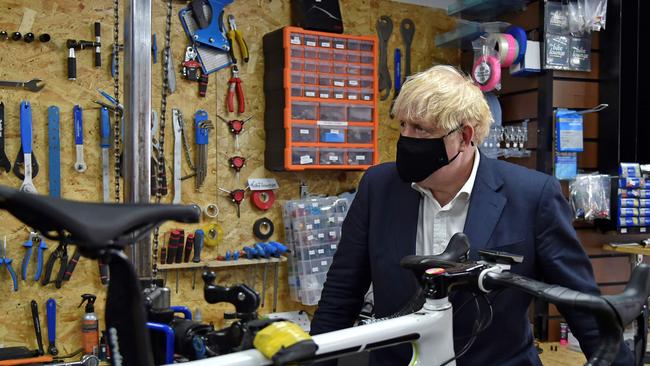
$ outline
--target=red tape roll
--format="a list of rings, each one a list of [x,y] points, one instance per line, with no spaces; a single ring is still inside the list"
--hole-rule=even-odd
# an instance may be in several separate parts
[[[253,191],[252,196],[251,194],[251,199],[254,205],[259,209],[265,211],[269,209],[274,203],[276,198],[273,190],[264,190],[260,191]]]

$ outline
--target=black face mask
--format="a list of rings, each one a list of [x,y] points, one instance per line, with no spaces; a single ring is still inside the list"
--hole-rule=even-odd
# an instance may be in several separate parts
[[[460,154],[460,150],[452,159],[448,159],[444,141],[445,137],[459,129],[460,127],[451,131],[444,136],[439,138],[413,138],[400,135],[397,144],[397,151],[396,164],[399,176],[404,182],[420,182],[424,180],[436,171],[452,162]]]

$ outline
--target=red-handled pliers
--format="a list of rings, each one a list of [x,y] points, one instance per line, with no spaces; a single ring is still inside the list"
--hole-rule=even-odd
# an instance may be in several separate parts
[[[238,108],[238,113],[240,114],[244,113],[245,109],[245,100],[242,85],[241,86],[242,81],[239,77],[239,72],[236,65],[232,67],[232,76],[228,82],[229,86],[227,98],[227,107],[229,112],[234,112],[234,99],[235,93],[237,94]]]

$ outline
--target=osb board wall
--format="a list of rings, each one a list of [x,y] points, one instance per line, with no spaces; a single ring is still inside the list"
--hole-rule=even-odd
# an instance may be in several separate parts
[[[21,100],[30,100],[33,112],[34,150],[40,164],[40,172],[34,183],[41,194],[48,194],[47,106],[57,105],[61,112],[61,160],[62,194],[64,198],[87,201],[101,201],[101,162],[99,144],[99,113],[92,101],[101,98],[95,90],[99,88],[112,93],[108,56],[112,42],[113,2],[107,0],[95,1],[54,0],[25,2],[17,0],[0,0],[0,30],[41,33],[48,32],[53,40],[46,44],[5,41],[0,44],[0,80],[28,80],[40,77],[47,85],[39,94],[18,90],[0,89],[0,100],[5,103],[6,153],[13,162],[19,149],[19,104]],[[263,162],[264,145],[263,112],[264,108],[262,35],[290,23],[290,1],[241,1],[229,5],[225,13],[234,15],[251,51],[250,63],[239,66],[246,96],[246,116],[254,116],[240,137],[240,151],[236,150],[226,125],[214,116],[217,112],[228,119],[236,116],[226,114],[224,106],[229,71],[224,70],[210,76],[207,98],[199,98],[196,84],[183,80],[177,73],[177,90],[168,100],[165,149],[170,170],[172,159],[171,107],[180,108],[189,127],[197,109],[205,109],[216,126],[210,137],[207,179],[200,193],[195,191],[193,179],[184,181],[182,202],[200,204],[216,203],[221,211],[217,220],[226,233],[219,249],[205,249],[202,258],[213,258],[218,254],[253,243],[252,223],[264,215],[276,223],[276,233],[271,240],[282,240],[281,203],[298,197],[299,183],[304,180],[314,194],[335,194],[355,187],[361,172],[272,173],[265,170]],[[42,325],[45,329],[45,301],[52,296],[58,303],[57,345],[63,355],[81,346],[80,321],[83,311],[77,307],[82,293],[98,294],[96,312],[103,318],[105,290],[99,282],[97,264],[83,257],[70,280],[60,289],[20,280],[18,293],[10,291],[11,282],[6,272],[0,273],[0,289],[4,297],[0,304],[0,345],[36,347],[29,306],[30,299],[38,300]],[[358,35],[375,35],[375,21],[382,15],[390,15],[395,23],[389,46],[389,65],[392,75],[392,52],[395,47],[403,48],[398,22],[407,17],[415,20],[416,32],[413,43],[412,71],[421,71],[435,63],[458,63],[457,50],[434,48],[435,34],[451,29],[455,23],[440,11],[388,1],[374,0],[352,1],[340,0],[346,33]],[[237,218],[235,208],[217,188],[242,188],[248,177],[273,177],[279,181],[278,201],[269,212],[259,212],[247,199],[241,206],[241,218]],[[176,294],[176,272],[167,273],[168,284],[172,289],[172,303],[201,309],[204,320],[219,323],[229,307],[206,304],[202,296],[202,282],[198,272],[196,290],[191,289],[192,271],[180,271],[179,288]],[[77,81],[67,81],[65,39],[92,40],[94,21],[101,21],[103,62],[101,70],[94,68],[92,51],[79,51],[77,55]],[[7,251],[18,274],[25,249],[21,246],[28,236],[27,229],[7,213],[0,212],[1,227],[0,236],[7,235]],[[379,104],[380,127],[379,136],[381,161],[393,160],[398,123],[388,118],[390,99]],[[83,106],[85,154],[88,170],[81,174],[73,170],[74,156],[72,109],[75,104]],[[173,1],[172,40],[174,64],[179,66],[188,42],[177,17],[178,12],[185,2]],[[166,2],[153,0],[153,32],[157,34],[158,50],[163,49]],[[278,312],[303,308],[289,299],[286,269],[285,264],[281,267]],[[249,280],[249,268],[218,272],[217,283],[230,284]],[[153,108],[160,113],[161,55],[153,67]],[[227,164],[227,157],[238,152],[248,159],[239,183]],[[0,184],[18,188],[21,182],[12,174],[0,173]],[[260,313],[269,313],[272,299],[272,270],[268,274],[266,305]],[[172,171],[168,170],[170,193],[162,202],[170,202],[172,197]],[[256,290],[260,290],[262,268],[258,268]],[[35,257],[29,268],[30,279],[35,273]],[[57,244],[49,243],[46,259]],[[179,226],[167,223],[161,231]],[[199,226],[184,226],[186,232]],[[186,174],[189,170],[183,159],[183,168]],[[193,141],[191,126],[187,136]],[[204,217],[202,224],[214,222]]]

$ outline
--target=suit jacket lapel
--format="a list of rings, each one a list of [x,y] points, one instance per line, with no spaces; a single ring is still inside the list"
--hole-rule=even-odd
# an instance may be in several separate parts
[[[400,182],[399,187],[390,198],[394,203],[388,206],[394,208],[392,216],[393,221],[386,228],[392,232],[387,234],[393,237],[392,243],[399,243],[393,246],[394,257],[398,261],[405,256],[415,254],[416,241],[419,212],[420,194],[416,191],[408,184]]]
[[[465,224],[464,231],[470,241],[470,254],[473,260],[478,258],[477,251],[485,248],[495,227],[498,222],[504,207],[507,201],[506,197],[499,191],[504,182],[498,175],[493,165],[495,163],[489,158],[482,154],[474,186],[471,195],[468,213]]]

